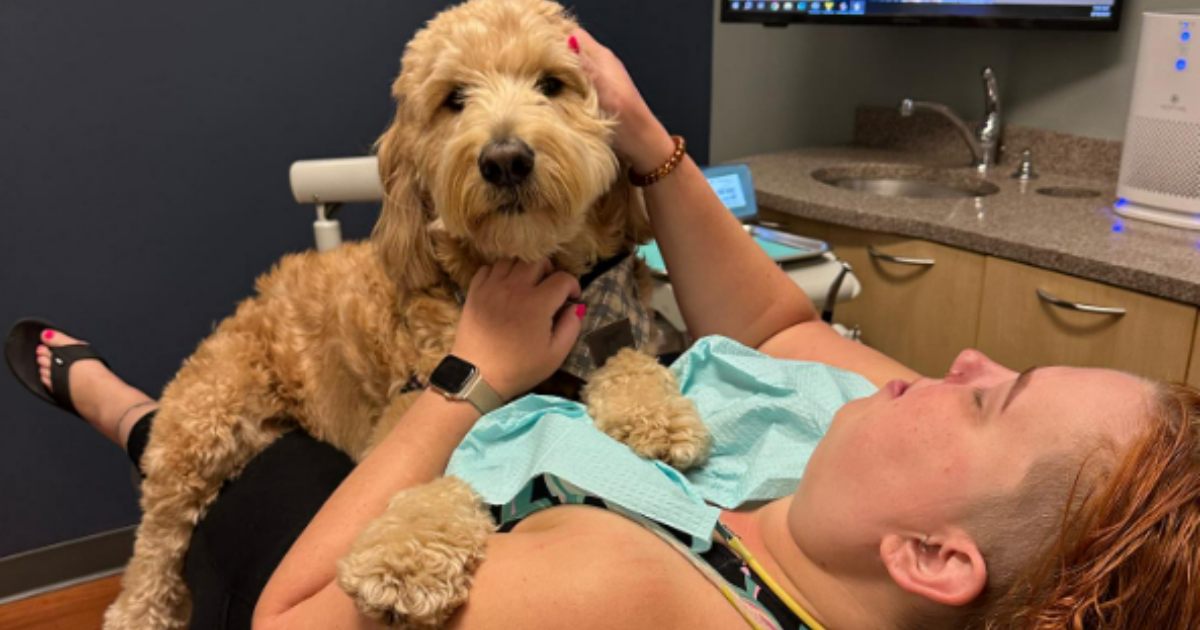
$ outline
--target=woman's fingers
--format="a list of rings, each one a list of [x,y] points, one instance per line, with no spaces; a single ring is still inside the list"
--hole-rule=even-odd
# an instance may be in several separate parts
[[[514,263],[512,271],[512,277],[521,282],[522,285],[532,287],[541,282],[553,269],[553,265],[549,259],[543,259],[535,262],[530,262],[518,261]]]
[[[563,271],[555,271],[552,262],[548,260],[531,262],[509,259],[496,262],[492,267],[483,266],[477,271],[471,282],[468,295],[484,293],[499,296],[514,297],[523,294],[536,299],[539,306],[556,311],[569,299],[578,299],[581,295],[581,287],[577,278]],[[480,292],[480,288],[495,289]]]
[[[581,289],[578,279],[562,270],[552,274],[542,281],[538,289],[548,307],[553,307],[556,311],[569,299],[578,299],[581,295]]]
[[[571,32],[571,36],[575,37],[581,54],[585,53],[589,53],[595,50],[605,48],[600,43],[591,36],[589,32],[582,28],[578,28]]]
[[[579,49],[581,68],[594,86],[601,109],[616,118],[617,126],[613,139],[613,148],[641,172],[646,172],[660,165],[674,148],[674,143],[667,134],[666,130],[649,109],[621,60],[610,50],[597,41],[585,29],[574,30],[568,40],[568,47],[573,40]]]
[[[604,84],[608,78],[602,69],[606,67],[607,56],[612,56],[611,52],[596,40],[586,31],[581,28],[574,30],[568,40],[568,47],[572,42],[576,43],[573,49],[579,57],[583,71],[587,74],[594,84]],[[608,90],[602,88],[600,89],[602,100]]]
[[[583,316],[587,308],[581,304],[575,305],[567,304],[565,308],[562,308],[555,319],[550,341],[551,351],[555,357],[559,358],[560,362],[566,357],[577,340],[581,332]]]
[[[474,293],[487,279],[493,267],[485,265],[478,268],[473,276],[468,288],[468,293]]]
[[[562,362],[579,333],[579,321],[585,309],[567,302],[569,298],[581,295],[578,279],[564,272],[555,272],[550,262],[543,260],[532,262],[505,260],[494,263],[490,271],[483,267],[475,274],[456,332],[453,352],[476,364],[490,384],[506,397],[522,393],[550,375]]]
[[[516,262],[515,259],[503,259],[495,263],[489,278],[496,280],[502,280],[507,278],[511,273]]]

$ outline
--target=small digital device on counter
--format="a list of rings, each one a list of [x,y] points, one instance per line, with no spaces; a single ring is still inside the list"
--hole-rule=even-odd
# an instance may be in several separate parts
[[[1118,29],[1121,0],[924,0],[829,0],[807,1],[721,0],[721,21],[761,23],[768,26],[785,26],[794,22],[853,24],[901,24],[1113,30]]]
[[[733,214],[744,222],[757,220],[758,211],[750,169],[746,163],[705,167],[702,171],[716,194]]]
[[[709,167],[702,169],[710,185],[728,209],[743,223],[743,227],[760,247],[775,261],[781,264],[817,258],[829,251],[828,244],[822,241],[788,233],[757,224],[758,218],[758,207],[749,167],[744,164],[734,164]],[[654,275],[665,278],[667,271],[664,260],[656,242],[652,241],[639,247],[639,255],[644,259]]]

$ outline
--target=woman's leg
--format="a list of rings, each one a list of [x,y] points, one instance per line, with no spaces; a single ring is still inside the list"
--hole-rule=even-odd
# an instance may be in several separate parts
[[[126,451],[135,465],[139,462],[141,453],[145,447],[153,414],[158,406],[157,402],[143,392],[125,382],[98,360],[80,360],[71,365],[69,376],[71,400],[84,420],[105,437]],[[42,343],[36,351],[41,381],[48,390],[52,389],[50,377],[50,352],[47,348],[83,343],[58,331],[49,330],[42,334]]]
[[[284,434],[250,461],[236,479],[226,483],[194,530],[183,570],[193,602],[190,628],[249,628],[253,607],[272,572],[323,503],[354,466],[350,458],[330,445],[315,440],[299,429]],[[124,448],[136,465],[146,445],[157,403],[144,393],[125,383],[98,361],[80,361],[72,366],[69,380],[73,402],[85,420],[107,438]],[[43,345],[37,351],[43,384],[49,388],[49,353]],[[81,342],[55,331],[52,336],[43,338],[44,345],[57,346]]]
[[[157,409],[155,409],[146,413],[133,422],[125,442],[125,452],[138,471],[144,475],[141,464],[141,457],[148,444],[150,432]]]
[[[236,479],[223,485],[219,495],[195,529],[184,565],[184,577],[194,600],[190,628],[249,628],[254,606],[268,580],[291,546],[328,498],[355,465],[345,454],[297,429],[286,433],[256,456]]]

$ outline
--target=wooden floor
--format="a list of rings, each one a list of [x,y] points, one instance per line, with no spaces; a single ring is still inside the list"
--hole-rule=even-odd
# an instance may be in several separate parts
[[[104,610],[115,599],[120,587],[120,574],[14,602],[0,606],[0,627],[4,630],[90,630],[100,628]]]

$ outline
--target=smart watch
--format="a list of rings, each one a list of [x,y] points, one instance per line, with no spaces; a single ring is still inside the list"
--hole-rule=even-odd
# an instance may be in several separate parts
[[[506,401],[485,381],[476,366],[465,360],[449,353],[444,357],[431,374],[429,382],[434,389],[450,400],[464,400],[471,403],[481,414],[486,414],[502,406]]]

